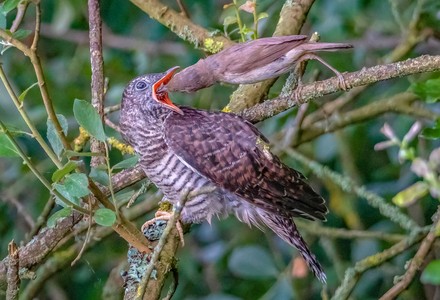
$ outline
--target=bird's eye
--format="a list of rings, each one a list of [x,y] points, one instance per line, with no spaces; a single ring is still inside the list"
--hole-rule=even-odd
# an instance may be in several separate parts
[[[146,89],[147,85],[148,84],[144,81],[140,81],[138,82],[137,82],[135,86],[136,90],[140,91]]]

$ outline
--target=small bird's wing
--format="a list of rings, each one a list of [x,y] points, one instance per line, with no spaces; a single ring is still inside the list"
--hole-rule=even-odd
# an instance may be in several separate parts
[[[270,153],[267,144],[267,139],[249,122],[236,115],[218,112],[208,112],[182,107],[183,115],[175,114],[168,116],[164,123],[164,133],[166,142],[170,149],[188,166],[226,190],[237,195],[267,211],[287,216],[298,216],[310,219],[325,219],[324,215],[327,211],[323,198],[316,194],[308,184],[304,182],[304,177],[298,172],[286,166],[275,156]]]
[[[219,74],[229,73],[238,76],[241,74],[246,74],[250,70],[254,70],[267,65],[282,57],[285,54],[292,49],[306,42],[308,36],[302,35],[293,35],[289,36],[283,36],[266,38],[262,38],[232,46],[230,48],[223,50],[220,54],[223,59],[221,61],[217,61],[217,56],[215,55],[205,58],[206,61],[211,60],[216,66],[213,67],[213,71],[218,70]]]

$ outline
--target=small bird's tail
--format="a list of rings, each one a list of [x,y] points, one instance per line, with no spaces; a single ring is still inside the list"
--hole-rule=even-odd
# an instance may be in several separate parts
[[[299,48],[302,48],[308,52],[325,51],[330,51],[344,49],[348,49],[353,48],[353,45],[346,43],[335,43],[315,42],[308,42],[299,46]]]
[[[297,229],[295,224],[291,218],[274,215],[274,214],[265,213],[261,218],[266,225],[275,233],[281,238],[289,244],[296,248],[304,259],[309,267],[317,278],[322,282],[326,284],[326,276],[323,269],[318,261],[314,255],[309,249],[306,243],[302,237]]]

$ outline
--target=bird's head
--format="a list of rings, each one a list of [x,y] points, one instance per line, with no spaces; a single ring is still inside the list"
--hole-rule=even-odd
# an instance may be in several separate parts
[[[158,104],[180,114],[184,114],[169,98],[166,86],[173,76],[176,71],[179,67],[174,67],[163,73],[148,74],[140,76],[134,79],[128,84],[124,90],[122,102],[122,111],[127,106],[136,106],[141,109],[150,107]]]

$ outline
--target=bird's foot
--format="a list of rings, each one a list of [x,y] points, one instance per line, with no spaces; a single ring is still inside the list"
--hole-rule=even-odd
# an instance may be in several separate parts
[[[342,90],[347,91],[349,88],[349,86],[345,80],[343,76],[340,72],[335,72],[336,75],[338,79],[338,85]]]
[[[300,104],[300,97],[299,97],[301,93],[303,86],[303,84],[300,78],[298,78],[297,85],[293,93],[294,94],[294,98],[297,106],[301,105]]]
[[[140,231],[144,232],[144,229],[148,228],[148,226],[155,223],[155,222],[159,220],[168,221],[171,219],[172,213],[165,211],[158,210],[155,214],[155,216],[153,219],[146,221],[142,226]],[[184,244],[185,245],[182,225],[179,220],[177,220],[176,225],[176,229],[179,235],[180,240],[183,248]]]

